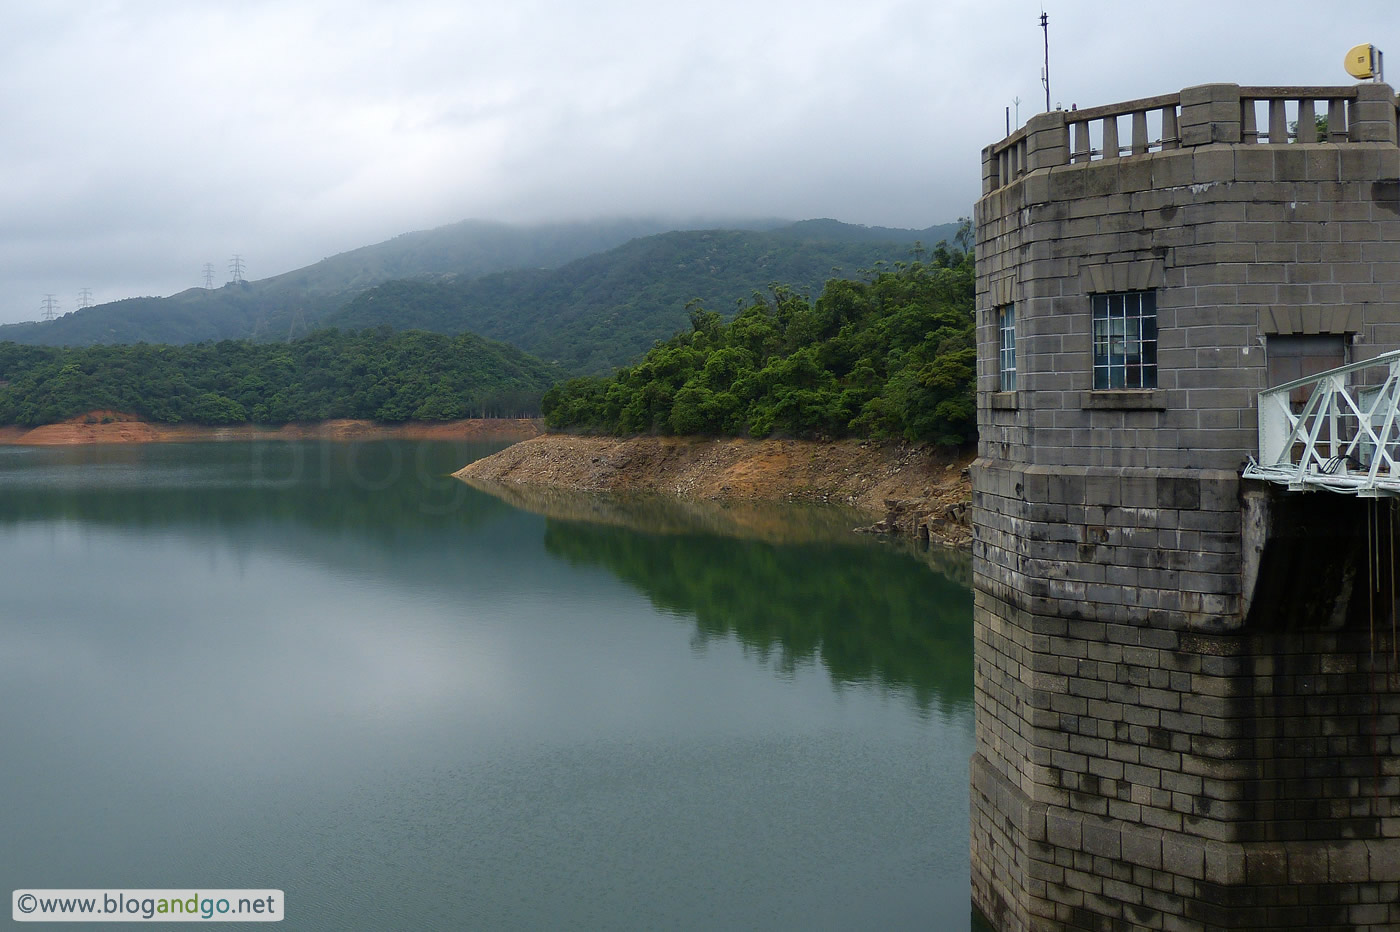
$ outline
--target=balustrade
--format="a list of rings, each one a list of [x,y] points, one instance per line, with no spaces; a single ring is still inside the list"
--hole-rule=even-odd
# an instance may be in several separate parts
[[[1205,85],[1175,93],[1080,110],[1056,111],[1035,116],[1026,125],[984,151],[984,193],[995,191],[1039,168],[1123,158],[1212,143],[1233,143],[1257,145],[1339,144],[1398,141],[1396,99],[1392,90],[1384,84],[1365,84],[1346,87],[1259,87],[1228,85]]]

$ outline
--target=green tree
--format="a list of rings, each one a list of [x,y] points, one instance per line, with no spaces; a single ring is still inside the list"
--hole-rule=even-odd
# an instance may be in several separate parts
[[[571,380],[550,390],[544,402],[545,419],[553,427],[619,433],[737,434],[821,437],[857,436],[886,437],[960,446],[975,437],[975,337],[973,323],[974,279],[972,257],[966,250],[940,243],[929,255],[920,250],[914,261],[876,270],[866,279],[829,281],[815,303],[782,286],[758,295],[727,324],[695,303],[689,307],[690,328],[657,345],[636,365],[619,369],[610,377]],[[971,226],[965,223],[959,245],[970,242]]]
[[[207,392],[198,396],[195,400],[190,413],[190,418],[199,423],[210,425],[221,425],[242,423],[247,420],[246,410],[242,404],[224,396],[213,392]]]
[[[67,348],[32,347],[0,342],[0,423],[37,425],[109,408],[171,423],[189,420],[212,425],[253,421],[270,424],[341,417],[373,417],[386,420],[447,419],[467,416],[473,411],[537,414],[541,392],[559,378],[559,369],[509,347],[471,334],[448,335],[381,329],[359,332],[327,329],[286,344],[225,341],[179,346],[113,345]]]

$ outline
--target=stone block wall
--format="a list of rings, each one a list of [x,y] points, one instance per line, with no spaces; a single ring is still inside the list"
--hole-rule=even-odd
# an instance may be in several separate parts
[[[972,763],[973,902],[1001,929],[1390,928],[1400,926],[1400,683],[1392,549],[1373,528],[1400,526],[1389,506],[1322,493],[1288,493],[1241,482],[1240,466],[1257,449],[1256,398],[1267,382],[1266,347],[1270,335],[1337,334],[1355,361],[1400,348],[1400,163],[1393,92],[1372,84],[1350,106],[1353,142],[1273,145],[1242,142],[1241,89],[1223,85],[1181,92],[1178,148],[1073,163],[1063,113],[1036,117],[1019,140],[984,154],[985,195],[977,206],[980,455],[973,472],[977,751]],[[1157,386],[1139,390],[1092,389],[1090,295],[1148,289],[1155,291],[1159,338]],[[997,307],[1016,307],[1017,391],[997,392]]]
[[[1267,602],[1245,607],[1240,478],[1216,472],[1121,476],[1106,485],[983,461],[974,468],[974,509],[979,518],[975,572],[977,752],[972,765],[974,899],[999,929],[1046,928],[1349,928],[1400,923],[1400,678],[1388,571],[1358,583],[1351,571],[1364,561],[1367,520],[1400,528],[1400,517],[1372,502],[1289,495],[1266,503],[1271,527],[1255,528],[1263,550],[1254,574],[1263,590],[1283,590],[1301,562],[1313,568],[1306,586],[1319,603],[1343,607],[1337,615],[1288,610]],[[1378,564],[1389,568],[1394,555],[1384,546]]]

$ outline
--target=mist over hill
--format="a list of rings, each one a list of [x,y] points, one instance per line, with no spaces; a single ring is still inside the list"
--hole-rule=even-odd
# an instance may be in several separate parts
[[[851,277],[910,258],[916,242],[933,243],[954,236],[957,224],[917,231],[859,227],[828,220],[800,222],[768,231],[716,230],[670,232],[641,238],[551,270],[520,270],[455,281],[396,281],[368,290],[325,319],[326,325],[353,328],[382,325],[447,332],[470,331],[514,345],[573,372],[600,372],[637,358],[657,342],[688,326],[687,304],[692,301],[728,316],[757,292],[778,284],[815,296],[830,278]]]
[[[150,342],[183,343],[232,338],[284,339],[307,332],[323,316],[339,308],[364,289],[389,280],[473,277],[509,269],[552,267],[616,246],[632,239],[677,228],[677,221],[633,218],[516,226],[488,221],[470,220],[429,230],[406,233],[389,240],[329,257],[306,267],[252,282],[230,283],[215,289],[192,288],[168,297],[136,297],[98,305],[64,315],[53,321],[0,325],[0,341],[55,345]],[[774,227],[787,221],[752,221],[754,228]],[[708,225],[715,221],[694,220],[689,225]]]

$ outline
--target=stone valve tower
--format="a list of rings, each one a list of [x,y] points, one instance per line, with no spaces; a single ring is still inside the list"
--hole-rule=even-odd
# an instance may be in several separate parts
[[[1384,83],[1338,87],[1252,87],[1218,84],[1093,109],[1047,112],[983,152],[983,193],[976,207],[979,456],[973,471],[977,750],[970,765],[973,902],[997,929],[1400,929],[1400,663],[1397,622],[1400,473],[1396,382],[1400,380],[1400,171],[1396,94]]]

